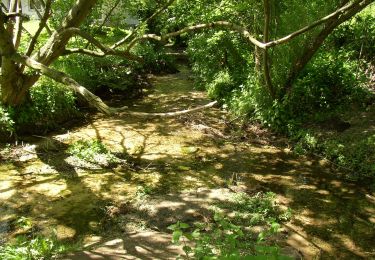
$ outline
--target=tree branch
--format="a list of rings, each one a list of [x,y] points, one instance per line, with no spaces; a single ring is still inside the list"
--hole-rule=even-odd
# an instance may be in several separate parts
[[[152,20],[158,15],[169,7],[175,0],[169,0],[165,5],[160,8],[143,22],[141,23],[143,24],[147,24]],[[130,34],[113,45],[111,47],[112,49],[116,49],[122,45],[129,39],[133,37],[137,31],[138,27],[139,28],[141,27],[139,26],[134,30],[130,33]]]
[[[48,67],[24,55],[21,55],[15,52],[11,57],[12,60],[19,63],[29,67],[50,78],[58,82],[63,84],[84,98],[89,104],[105,114],[110,115],[122,112],[129,115],[140,116],[150,116],[171,117],[193,112],[214,106],[217,102],[215,101],[208,104],[191,109],[173,112],[161,113],[148,113],[125,111],[129,108],[126,107],[114,108],[107,105],[98,97],[64,73]]]
[[[216,100],[205,105],[196,107],[195,108],[178,111],[173,112],[157,113],[136,112],[134,111],[125,111],[120,114],[125,114],[133,116],[148,117],[173,117],[177,116],[194,112],[209,108],[213,107],[214,106],[218,103]]]
[[[46,13],[49,13],[46,9],[48,3],[47,2],[45,6],[44,4],[44,15],[42,15],[38,9],[35,4],[35,0],[31,0],[31,4],[35,5],[34,6],[34,9],[40,21],[43,21],[44,17],[45,17]],[[50,36],[52,35],[52,31],[47,24],[46,22],[44,26],[45,27],[47,32]],[[48,19],[49,15],[47,18]]]
[[[307,47],[304,52],[298,60],[294,63],[287,79],[283,87],[283,93],[289,93],[292,88],[292,83],[317,51],[324,41],[335,28],[344,22],[351,18],[360,11],[375,1],[373,0],[361,0],[349,5],[352,7],[348,9],[337,18],[331,17],[330,23],[327,23],[325,27],[311,43]]]
[[[272,82],[270,73],[268,47],[265,47],[263,53],[263,68],[264,78],[266,85],[267,88],[272,98],[275,99],[275,91]],[[264,23],[264,28],[263,32],[264,38],[263,40],[266,44],[269,40],[270,28],[270,20],[271,12],[269,0],[264,0],[264,14],[265,18]]]
[[[19,63],[31,68],[48,77],[58,82],[63,84],[84,98],[88,103],[96,108],[100,111],[106,114],[112,114],[116,111],[109,107],[98,97],[82,86],[74,80],[64,73],[48,67],[38,62],[27,56],[18,54],[19,53],[14,53],[11,57],[12,60]]]
[[[332,13],[300,29],[290,34],[279,39],[268,42],[265,43],[265,47],[271,47],[282,44],[288,42],[294,38],[308,31],[313,29],[318,26],[339,16],[352,8],[358,5],[360,5],[363,0],[358,0],[358,1],[350,3],[346,5]],[[374,0],[372,0],[368,2],[374,2]]]
[[[46,28],[47,24],[47,21],[50,16],[51,9],[51,5],[52,1],[51,0],[47,0],[44,7],[44,13],[39,23],[39,25],[38,29],[35,34],[32,38],[26,52],[26,56],[30,56],[34,50],[35,46],[40,35],[43,29]]]
[[[18,49],[20,44],[22,33],[22,29],[23,19],[22,12],[23,14],[21,0],[17,0],[17,13],[20,13],[21,15],[16,17],[15,31],[14,36],[14,40],[13,40],[15,48]]]
[[[159,36],[155,34],[146,34],[134,39],[129,43],[127,47],[127,52],[138,42],[142,40],[151,39],[158,41],[164,41],[168,39],[188,32],[205,29],[217,27],[222,27],[227,28],[231,30],[239,32],[246,39],[253,44],[263,49],[265,48],[265,44],[257,40],[244,28],[238,25],[225,21],[218,21],[210,23],[202,24],[186,27],[180,30],[163,35]]]
[[[101,50],[101,52],[88,50],[83,48],[67,49],[61,54],[63,55],[67,55],[75,53],[80,53],[98,57],[103,57],[109,55],[124,57],[133,60],[140,62],[144,61],[143,60],[143,59],[137,56],[132,54],[128,51],[123,51],[115,50],[107,46],[106,46],[89,34],[83,31],[78,28],[67,28],[60,32],[60,34],[63,34],[78,35],[92,44],[96,47]]]

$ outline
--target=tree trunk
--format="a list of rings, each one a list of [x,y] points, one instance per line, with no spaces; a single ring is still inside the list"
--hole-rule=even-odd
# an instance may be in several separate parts
[[[6,105],[17,106],[22,104],[26,99],[29,90],[36,82],[40,78],[40,74],[36,73],[29,75],[24,74],[19,65],[6,57],[10,55],[15,51],[12,34],[11,32],[2,31],[5,25],[5,18],[0,24],[0,46],[0,50],[6,50],[1,45],[7,44],[8,55],[3,54],[2,61],[0,82],[1,88],[1,102]],[[60,33],[69,27],[79,27],[89,14],[93,6],[96,4],[97,0],[77,0],[75,4],[67,15],[60,28],[53,33],[47,42],[34,56],[35,60],[47,66],[54,62],[64,51],[66,46],[72,35],[71,33]]]

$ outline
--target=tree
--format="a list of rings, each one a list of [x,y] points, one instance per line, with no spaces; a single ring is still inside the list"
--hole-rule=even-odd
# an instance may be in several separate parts
[[[1,101],[4,105],[17,106],[23,104],[31,87],[37,82],[41,75],[49,77],[65,85],[83,97],[90,104],[106,114],[111,114],[125,110],[125,108],[110,108],[99,98],[64,73],[51,68],[51,64],[63,55],[78,54],[102,57],[109,55],[114,55],[141,62],[143,58],[135,56],[132,52],[132,48],[143,41],[148,40],[164,42],[168,39],[185,33],[212,28],[220,28],[236,32],[243,36],[250,45],[255,46],[255,57],[263,56],[259,63],[259,73],[262,77],[262,81],[272,99],[281,99],[291,90],[295,79],[332,31],[339,25],[375,1],[375,0],[340,0],[332,1],[330,13],[323,17],[311,22],[300,29],[296,30],[287,26],[290,31],[295,31],[284,36],[279,36],[280,32],[276,32],[277,24],[286,16],[285,9],[302,4],[297,1],[291,0],[279,4],[280,1],[264,0],[261,6],[254,1],[254,24],[250,26],[249,24],[241,25],[227,21],[211,21],[185,27],[173,32],[160,35],[150,33],[144,34],[143,29],[149,22],[162,13],[171,5],[194,5],[196,1],[179,1],[169,0],[157,8],[155,12],[141,23],[132,33],[111,46],[105,45],[80,27],[96,5],[100,5],[99,0],[76,0],[60,25],[51,34],[48,40],[40,48],[36,47],[43,29],[47,27],[47,20],[56,15],[51,12],[52,0],[42,0],[43,8],[39,28],[31,40],[25,52],[21,54],[19,48],[22,37],[24,16],[22,13],[21,0],[11,0],[8,10],[4,5],[0,10],[0,46],[1,68],[0,82],[1,88]],[[278,46],[292,44],[294,39],[308,35],[295,49],[297,54],[289,61],[289,72],[278,80],[276,86],[272,76],[273,68],[279,57],[286,54],[278,51],[269,52]],[[81,37],[95,48],[69,48],[69,40],[74,36]],[[260,31],[262,35],[261,41],[257,36]],[[235,5],[237,1],[226,1]],[[113,10],[110,7],[108,17]],[[258,27],[263,27],[262,31]]]

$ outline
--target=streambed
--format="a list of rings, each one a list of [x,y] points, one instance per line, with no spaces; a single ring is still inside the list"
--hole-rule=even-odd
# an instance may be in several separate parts
[[[77,260],[91,254],[114,255],[120,257],[174,259],[182,250],[170,244],[171,234],[165,227],[181,219],[192,217],[208,208],[212,202],[225,199],[230,190],[236,189],[252,194],[269,191],[276,193],[278,202],[285,207],[291,208],[293,213],[292,220],[284,225],[284,230],[279,239],[282,246],[307,259],[369,259],[375,257],[375,194],[354,184],[346,183],[337,178],[339,174],[324,160],[293,155],[288,148],[277,147],[272,140],[278,137],[264,136],[261,129],[255,127],[237,138],[228,129],[226,112],[217,108],[212,108],[193,114],[170,118],[152,118],[123,116],[109,117],[94,115],[86,125],[71,129],[63,134],[32,138],[21,148],[16,160],[2,161],[0,167],[0,237],[5,241],[19,234],[13,222],[20,217],[31,218],[40,232],[47,235],[55,232],[61,240],[81,240],[88,249],[70,257]],[[155,88],[148,92],[145,98],[129,105],[130,110],[144,112],[157,112],[176,111],[202,105],[209,102],[204,92],[195,90],[188,70],[183,69],[177,74],[150,77]],[[66,150],[69,144],[81,139],[99,139],[114,152],[130,155],[132,159],[129,165],[119,165],[113,168],[95,169],[75,166],[69,159]],[[228,181],[236,175],[236,187],[228,187]],[[143,196],[148,198],[137,205],[133,202]],[[27,149],[34,145],[43,149]],[[117,215],[115,222],[110,218]]]

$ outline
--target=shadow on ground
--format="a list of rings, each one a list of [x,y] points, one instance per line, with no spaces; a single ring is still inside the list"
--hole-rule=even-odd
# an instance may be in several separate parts
[[[85,126],[62,135],[51,136],[58,148],[55,152],[39,150],[34,158],[21,162],[2,163],[0,167],[1,182],[0,187],[0,234],[10,237],[16,234],[10,228],[15,219],[21,216],[31,217],[45,234],[55,228],[61,239],[82,240],[87,250],[70,256],[66,259],[174,259],[182,250],[170,244],[171,236],[166,227],[179,220],[190,222],[208,217],[208,207],[216,201],[225,200],[233,190],[254,194],[258,192],[272,191],[277,194],[279,203],[294,210],[292,220],[285,224],[286,234],[279,242],[282,246],[291,246],[307,259],[358,259],[375,257],[374,247],[375,235],[375,195],[364,188],[339,180],[339,173],[334,171],[327,162],[319,159],[293,156],[287,149],[257,144],[252,140],[245,140],[228,133],[224,113],[217,108],[211,110],[177,118],[140,118],[124,116],[108,118],[96,116]],[[142,111],[161,112],[172,109],[180,109],[198,105],[208,101],[202,92],[189,89],[190,80],[177,75],[157,79],[160,85],[153,94],[132,108]],[[92,170],[76,167],[68,163],[65,151],[68,144],[76,140],[98,138],[113,151],[130,155],[129,164],[107,169]],[[237,184],[228,187],[228,183]]]

